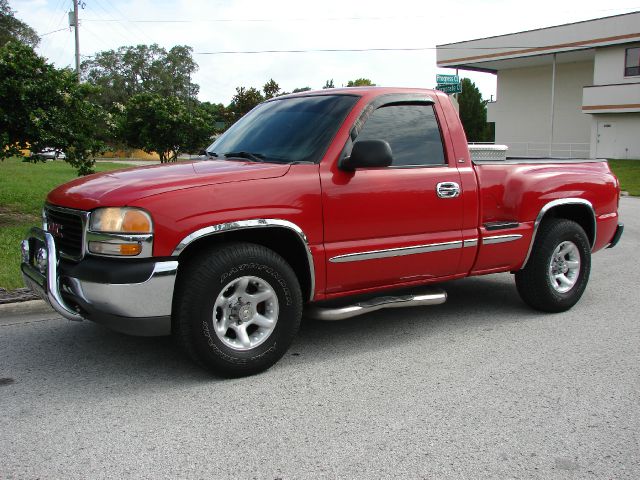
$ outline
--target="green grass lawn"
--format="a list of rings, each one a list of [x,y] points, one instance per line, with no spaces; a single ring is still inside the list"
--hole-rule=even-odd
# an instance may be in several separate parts
[[[55,187],[76,177],[76,172],[71,166],[61,161],[34,164],[24,163],[19,159],[13,158],[0,163],[0,287],[11,290],[23,286],[19,265],[20,261],[19,244],[30,227],[41,223],[41,209],[47,193]],[[640,197],[640,161],[624,160],[610,160],[609,164],[620,180],[623,190]],[[96,171],[106,171],[126,167],[126,165],[111,163],[100,163],[96,165]]]
[[[20,242],[24,237],[30,227],[41,225],[41,211],[47,193],[55,187],[77,177],[75,169],[63,161],[58,161],[34,164],[30,163],[23,163],[20,159],[12,158],[0,163],[0,287],[10,290],[24,286],[19,268],[20,260]],[[126,165],[111,163],[100,163],[96,165],[96,171],[103,171],[126,168]]]
[[[609,160],[608,162],[611,168],[620,181],[622,190],[629,192],[629,195],[640,196],[640,160]]]

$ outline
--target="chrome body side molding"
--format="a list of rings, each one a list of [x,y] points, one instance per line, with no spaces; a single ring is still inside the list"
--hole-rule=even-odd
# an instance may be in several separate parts
[[[471,161],[475,165],[509,165],[532,164],[532,165],[539,164],[567,164],[590,163],[599,163],[606,162],[606,159],[587,159],[565,158],[546,158],[524,157],[507,157],[507,160],[489,160],[475,159]]]
[[[433,252],[459,248],[463,247],[463,241],[452,241],[446,242],[395,248],[367,251],[340,255],[330,258],[330,262],[335,263],[339,263],[359,261],[374,259],[402,256]]]
[[[518,234],[509,234],[505,235],[501,235],[482,237],[482,243],[486,245],[493,244],[503,243],[518,240],[524,235]]]
[[[294,232],[302,243],[306,252],[310,278],[310,296],[309,301],[313,299],[315,291],[315,273],[314,262],[307,237],[302,229],[294,223],[286,220],[278,219],[248,219],[208,226],[194,232],[182,239],[173,251],[172,256],[178,256],[188,245],[197,240],[204,237],[221,233],[240,230],[260,228],[272,228],[276,227],[285,228]]]
[[[588,200],[577,198],[567,198],[565,199],[559,199],[549,202],[542,207],[535,221],[531,239],[527,254],[523,263],[521,269],[525,267],[530,257],[540,224],[547,213],[552,209],[559,206],[570,205],[580,205],[588,207],[588,208],[592,215],[593,229],[593,239],[591,243],[591,248],[594,248],[597,236],[597,226],[596,215],[592,205]]]
[[[478,244],[478,238],[471,238],[469,239],[464,239],[463,242],[463,247],[476,247]]]

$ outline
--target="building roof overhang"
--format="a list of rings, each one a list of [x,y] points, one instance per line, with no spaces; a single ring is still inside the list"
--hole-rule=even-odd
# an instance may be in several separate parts
[[[593,60],[595,48],[636,42],[640,42],[640,11],[627,14],[509,34],[441,45],[437,46],[437,67],[445,67],[492,72],[507,68],[520,68],[550,64],[553,60],[553,54],[563,53],[558,59],[560,63]]]

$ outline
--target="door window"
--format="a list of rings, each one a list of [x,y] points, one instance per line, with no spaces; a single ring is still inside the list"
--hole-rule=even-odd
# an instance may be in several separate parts
[[[393,158],[393,166],[409,166],[442,165],[446,163],[441,135],[433,105],[421,104],[401,104],[381,107],[373,112],[358,135],[357,140],[386,140],[391,147]]]

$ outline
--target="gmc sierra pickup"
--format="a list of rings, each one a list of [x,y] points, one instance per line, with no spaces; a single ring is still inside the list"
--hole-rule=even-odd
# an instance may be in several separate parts
[[[590,274],[590,253],[615,245],[624,230],[618,219],[619,184],[605,161],[513,158],[502,161],[472,161],[459,117],[445,94],[431,90],[386,88],[326,89],[275,98],[260,104],[206,149],[206,159],[104,173],[77,179],[53,190],[47,197],[42,228],[33,228],[22,246],[24,281],[64,317],[73,320],[88,319],[132,335],[173,335],[195,361],[224,376],[248,375],[269,368],[285,353],[298,329],[302,314],[335,321],[382,308],[444,303],[447,293],[429,284],[470,276],[504,272],[514,272],[518,291],[526,304],[543,311],[558,312],[571,308],[583,294]],[[406,294],[406,288],[418,286],[421,290]],[[387,291],[404,287],[402,294]]]

